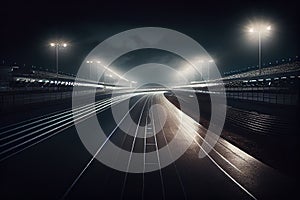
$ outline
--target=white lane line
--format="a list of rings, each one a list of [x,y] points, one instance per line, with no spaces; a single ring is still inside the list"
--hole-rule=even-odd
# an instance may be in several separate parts
[[[9,148],[1,152],[0,151],[0,155],[1,155],[10,151],[31,141],[43,136],[56,130],[69,124],[71,124],[75,121],[71,120],[73,121],[70,121],[61,125],[50,130],[45,132],[45,133],[39,135],[23,142],[19,144]],[[109,107],[110,105],[105,106],[107,107],[101,107],[97,109],[96,108],[96,112],[98,112],[103,109]],[[87,114],[77,118],[76,120],[80,119],[84,117],[90,116],[93,115],[89,113]],[[60,123],[65,121],[67,120],[63,120],[63,121],[55,123],[54,125],[60,124]],[[31,133],[30,133],[25,136],[29,136],[35,133],[35,132]],[[79,116],[82,114],[77,115]],[[51,126],[53,126],[52,124]],[[45,129],[44,127],[43,129]],[[38,130],[37,132],[39,132]]]
[[[201,149],[215,165],[229,178],[237,185],[243,190],[251,197],[254,199],[256,199],[257,198],[253,195],[239,183],[224,170],[211,156],[207,153],[193,136],[189,134],[189,131],[187,131],[188,134],[186,135],[190,136]],[[186,117],[190,120],[191,120],[199,126],[201,126],[200,124],[187,115],[181,111],[184,114],[182,115]],[[202,140],[206,142],[198,133],[197,131],[193,129],[192,131],[195,133],[195,136],[198,136],[203,139]],[[187,129],[185,130],[189,130],[187,123],[183,123],[183,126]],[[168,101],[166,98],[164,99]],[[212,149],[214,150],[213,147]]]
[[[137,138],[138,130],[141,120],[142,116],[144,112],[144,109],[148,101],[148,98],[150,97],[147,97],[141,111],[138,122],[135,132],[135,136],[134,136],[132,144],[130,153],[128,162],[125,175],[124,179],[123,184],[121,195],[121,199],[123,199],[123,197],[125,190],[127,179],[129,169],[130,165],[133,152],[135,144],[136,138]]]
[[[48,125],[48,126],[38,130],[34,131],[33,133],[27,134],[15,139],[4,144],[0,145],[0,147],[2,147],[19,140],[29,136],[46,129],[59,124],[65,121],[69,120],[73,120],[75,117],[90,111],[93,111],[93,108],[97,109],[101,107],[99,106],[103,106],[103,108],[105,108],[110,105],[112,105],[119,102],[129,98],[128,95],[123,95],[123,97],[121,98],[104,100],[101,102],[97,102],[97,103],[92,105],[87,108],[82,109],[70,114],[51,120],[40,124],[30,128],[25,129],[16,133],[0,139],[0,141],[5,140],[11,137],[15,136],[33,129],[56,121],[65,117],[67,119],[57,122],[58,123]],[[66,117],[70,116],[71,117],[67,118]],[[85,110],[88,109],[90,110]],[[95,113],[90,113],[93,114]]]
[[[79,111],[77,111],[75,115],[72,115],[72,113],[65,116],[60,117],[56,119],[43,123],[34,127],[33,128],[35,128],[39,127],[43,125],[43,126],[50,123],[51,124],[35,131],[29,133],[19,137],[8,142],[0,145],[0,147],[6,146],[12,143],[29,136],[39,132],[57,125],[69,120],[73,120],[73,116],[74,118],[88,112],[95,110],[95,112],[98,108],[102,109],[101,105],[104,108],[110,105],[111,102],[107,103],[98,105],[94,107],[95,106],[91,106],[88,110],[84,109]],[[10,137],[7,137],[0,139],[0,141],[7,139],[13,136],[15,136],[32,129],[32,128],[30,128],[29,128],[11,135]],[[57,119],[64,119],[55,123],[51,123],[57,121]],[[91,115],[93,114],[95,113],[91,113]],[[65,117],[65,119],[62,118]],[[1,156],[1,152],[0,154]]]
[[[238,186],[244,191],[251,197],[254,199],[258,199],[253,195],[245,188],[239,183],[231,176],[213,159],[202,147],[194,137],[188,133],[187,135],[189,135],[201,149],[208,157],[225,175],[229,178]],[[198,135],[197,131],[194,131],[196,136],[197,135]]]
[[[59,116],[68,113],[73,111],[71,110],[73,109],[66,109],[62,111],[59,111],[42,116],[35,118],[31,119],[21,122],[11,125],[8,126],[17,126],[15,125],[26,123],[26,122],[34,120],[35,121],[19,126],[18,126],[14,128],[1,132],[0,135],[20,129],[24,127],[32,125],[48,119],[50,119],[54,117],[58,117]],[[86,107],[93,105],[95,103],[91,103],[80,107],[78,107],[74,109],[73,110],[74,111],[85,108]],[[97,102],[98,103],[103,102],[108,100],[110,99],[104,99]],[[40,120],[35,120],[35,119],[39,119]],[[3,129],[5,129],[4,127]]]
[[[175,160],[173,163],[175,170],[177,176],[182,190],[184,195],[184,199],[186,200],[187,198],[183,183],[178,171],[177,167],[175,163]],[[174,160],[170,150],[168,142],[166,138],[164,129],[162,124],[161,123],[159,115],[158,114],[158,119],[160,126],[161,128],[162,126],[162,131],[164,140],[166,144],[169,154],[169,156],[170,156],[172,160]],[[161,96],[160,99],[161,100],[162,100]]]
[[[162,187],[163,199],[165,199],[165,188],[162,174],[161,165],[158,149],[157,138],[157,133],[156,135],[155,133],[154,138],[156,145],[156,152],[158,161],[159,169],[160,176],[161,180]],[[152,125],[154,133],[156,132],[155,124],[155,120],[153,114],[153,108],[151,112],[152,120]],[[153,96],[151,100],[151,106],[153,101]]]
[[[57,114],[61,112],[67,111],[70,109],[69,108],[61,110],[60,110],[50,113],[39,116],[26,120],[12,124],[10,124],[0,128],[0,136],[2,133],[1,131],[6,129],[9,128],[20,125],[26,123],[34,121],[35,123],[35,121],[44,117],[46,117]],[[14,129],[13,127],[12,129]]]
[[[143,159],[144,157],[143,173],[143,178],[142,193],[142,200],[144,199],[145,183],[145,172],[146,156],[146,143],[147,137],[146,137],[148,126],[148,118],[150,106],[149,107],[149,103],[148,101],[147,107],[147,111],[145,125],[144,140],[144,155]]]
[[[43,116],[40,116],[35,118],[20,122],[15,124],[9,125],[0,129],[1,130],[5,129],[9,127],[15,126],[19,124],[24,124],[24,125],[13,128],[2,132],[0,134],[1,135],[27,126],[32,125],[36,123],[62,115],[73,111],[78,111],[76,110],[82,109],[86,107],[92,106],[96,104],[98,104],[102,102],[106,102],[110,100],[116,100],[121,99],[125,97],[131,95],[129,94],[126,94],[122,95],[111,98],[102,99],[97,102],[90,103],[83,106],[80,106],[76,108],[72,109],[66,109],[62,111],[59,111],[47,114]],[[35,121],[25,124],[24,123],[31,121],[33,120]],[[38,119],[40,120],[35,120]]]
[[[137,104],[141,99],[140,97],[140,99],[136,101],[134,105],[130,108],[124,116],[112,131],[104,142],[99,148],[87,164],[76,178],[67,190],[62,197],[62,199],[65,199],[74,186],[80,178],[90,165],[94,159],[95,159],[98,154],[102,149],[107,142],[111,137],[113,134],[124,120],[130,112]]]
[[[111,103],[109,101],[105,101],[103,102],[98,102],[97,104],[89,106],[89,107],[84,108],[80,110],[74,111],[76,112],[69,111],[68,114],[57,117],[58,115],[52,116],[48,118],[41,120],[44,121],[51,118],[58,117],[54,119],[44,122],[28,128],[24,129],[13,134],[11,134],[5,137],[0,138],[0,141],[2,141],[10,138],[23,133],[39,127],[43,126],[47,124],[51,124],[51,123],[67,117],[71,116],[72,119],[73,114],[75,114],[83,111],[87,109],[92,110],[89,108],[97,107],[99,105],[103,105]],[[19,127],[18,129],[22,128],[23,127]],[[1,144],[0,147],[2,146]],[[26,126],[28,126],[27,124]]]
[[[210,145],[202,136],[197,133],[196,136],[200,137],[200,139],[204,142],[210,147],[211,147],[212,151],[213,151],[218,155],[226,162],[232,167],[241,173],[243,173],[242,171],[227,159],[221,154],[217,151],[216,152],[215,148]],[[185,114],[185,113],[180,110],[178,109],[181,113],[182,112],[182,114],[190,120],[194,122],[192,123],[196,123],[198,126],[203,127],[203,126],[199,124],[199,123],[189,116]],[[168,101],[167,98],[166,100]]]
[[[209,146],[210,146],[213,151],[214,152],[219,156],[232,167],[241,173],[243,173],[242,171],[227,159],[221,154],[216,150],[215,149],[215,148],[210,145],[204,138],[197,133],[196,137],[197,136],[204,142]]]
[[[23,145],[27,143],[45,135],[57,129],[62,127],[63,128],[47,136],[36,142],[25,147],[20,150],[10,154],[5,157],[0,159],[0,163],[1,162],[17,154],[22,152],[27,149],[54,136],[70,127],[74,126],[75,123],[76,124],[77,124],[89,118],[91,116],[87,115],[83,115],[85,116],[81,116],[77,121],[74,120],[74,124],[72,123],[68,123],[60,126],[57,128],[51,130],[43,134],[39,135],[24,142],[23,143],[18,145],[18,147]],[[100,109],[99,108],[96,112],[97,114],[103,111],[109,107],[106,107],[106,108],[102,110]],[[68,125],[65,127],[63,127],[63,126]],[[119,102],[121,102],[120,100]]]
[[[220,144],[226,149],[233,153],[235,155],[239,157],[246,162],[249,162],[249,160],[256,160],[255,158],[245,152],[233,145],[229,142],[223,139],[218,141],[220,142]]]

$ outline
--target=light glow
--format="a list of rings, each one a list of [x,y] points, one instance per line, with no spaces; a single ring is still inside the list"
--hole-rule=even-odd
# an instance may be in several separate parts
[[[66,47],[69,45],[67,43],[55,42],[51,42],[49,45],[52,47],[57,47],[55,46],[60,47]]]
[[[248,32],[251,33],[267,33],[271,31],[272,29],[271,25],[270,25],[266,23],[253,23],[249,25],[248,28]]]
[[[114,71],[103,65],[101,65],[103,68],[111,73],[112,73],[112,74],[109,75],[109,77],[113,77],[113,75],[111,75],[114,74],[115,75],[121,79],[127,81],[127,82],[130,80],[128,80]],[[97,60],[92,61],[88,60],[87,63],[93,63],[94,62],[98,64],[101,64],[101,61]]]

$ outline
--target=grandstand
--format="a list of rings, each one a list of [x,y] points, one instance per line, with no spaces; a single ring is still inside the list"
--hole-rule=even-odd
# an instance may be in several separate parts
[[[32,68],[20,68],[17,66],[0,66],[0,109],[8,109],[13,106],[21,106],[27,104],[29,104],[58,101],[66,100],[71,98],[74,85],[79,88],[80,91],[75,94],[78,96],[83,96],[96,90],[97,95],[109,93],[113,89],[125,89],[131,87],[124,85],[117,85],[113,82],[99,82],[82,78],[75,77],[74,75],[63,73],[57,74],[54,72]]]
[[[102,88],[106,87],[126,87],[126,85],[115,85],[116,80],[109,80],[111,81],[106,80],[105,82],[101,81],[95,81],[84,78],[79,78],[72,74],[64,73],[60,72],[59,74],[46,70],[39,69],[31,67],[31,68],[26,67],[10,66],[0,66],[0,91],[4,92],[5,91],[31,91],[35,90],[42,91],[50,90],[48,91],[59,90],[72,90],[72,87],[76,84],[77,86],[90,87]],[[76,78],[76,83],[74,82]]]
[[[264,68],[261,70],[261,74],[259,74],[259,70],[254,70],[250,71],[227,76],[220,79],[208,80],[210,81],[191,82],[190,86],[197,90],[207,90],[207,86],[208,87],[215,91],[223,92],[219,86],[224,85],[226,92],[227,97],[229,100],[233,99],[247,101],[268,103],[286,105],[299,105],[299,101],[300,75],[300,62],[298,61],[282,64],[275,66]]]
[[[264,68],[262,68],[261,73],[262,74],[259,74],[259,70],[254,70],[242,73],[231,75],[224,77],[223,80],[237,79],[250,78],[254,77],[273,76],[279,74],[295,73],[299,73],[300,69],[300,63],[299,61],[295,61],[297,62],[288,63],[270,67]]]

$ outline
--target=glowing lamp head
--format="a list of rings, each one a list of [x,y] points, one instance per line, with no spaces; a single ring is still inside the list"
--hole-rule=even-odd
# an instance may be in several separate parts
[[[63,43],[62,45],[63,47],[67,47],[67,43]]]
[[[50,46],[53,47],[55,46],[55,43],[50,43]]]
[[[271,25],[263,23],[254,23],[256,24],[251,24],[250,28],[249,26],[248,28],[248,32],[251,33],[266,33],[271,31],[272,29]]]

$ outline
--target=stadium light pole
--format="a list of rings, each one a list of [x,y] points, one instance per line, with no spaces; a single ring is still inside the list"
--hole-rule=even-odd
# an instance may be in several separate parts
[[[207,70],[207,74],[208,78],[207,78],[209,81],[210,77],[210,70],[209,72],[210,69],[209,64],[215,62],[213,61],[215,60],[211,59],[207,61],[208,65]]]
[[[54,47],[55,48],[56,56],[56,75],[58,78],[58,63],[59,49],[61,48],[65,48],[69,45],[67,43],[55,42],[51,42],[50,45],[50,47]]]
[[[98,83],[99,80],[99,76],[98,78],[99,74],[99,71],[97,67],[96,68],[96,80]],[[96,62],[99,66],[101,62],[97,60]]]
[[[86,61],[86,62],[90,64],[90,69],[91,69],[91,65],[92,63],[96,63],[103,68],[104,68],[104,74],[103,72],[104,78],[107,71],[111,72],[110,73],[108,76],[111,78],[115,77],[119,77],[118,78],[123,80],[130,84],[130,81],[124,77],[120,75],[106,66],[105,66],[100,62],[102,61],[96,60],[93,61],[90,60]],[[98,78],[98,74],[97,72],[97,76]],[[91,75],[91,70],[90,72]],[[134,82],[136,83],[135,80]],[[98,70],[97,71],[98,73]]]
[[[85,62],[89,64],[89,79],[92,80],[91,77],[91,70],[93,61],[88,61],[90,60],[87,61]]]
[[[204,76],[203,72],[204,73],[203,69],[203,64],[207,64],[205,65],[204,66],[206,66],[207,70],[206,68],[207,80],[207,82],[210,78],[209,71],[209,64],[214,62],[214,60],[212,59],[206,60],[206,59],[204,60],[203,59],[199,60],[199,61],[201,65],[200,64],[201,70],[201,75],[203,80],[204,80]]]
[[[125,82],[129,82],[129,80],[128,80],[114,71],[107,67],[102,64],[101,65],[101,61],[97,61],[98,64],[102,66],[105,70],[104,73],[107,71],[108,71],[112,74],[113,74],[121,79],[127,81]]]
[[[104,68],[104,73],[103,71],[104,79],[103,81],[105,82],[105,80],[106,72],[108,68],[102,65],[101,62],[102,61],[96,60],[95,63],[96,63],[100,66]],[[98,67],[96,70],[97,77],[98,79]],[[112,77],[111,75],[110,77]]]
[[[200,64],[201,73],[200,71],[201,75],[201,77],[204,82],[203,70],[203,66],[204,60],[199,60]]]
[[[259,24],[258,24],[254,26],[250,26],[248,30],[249,33],[256,33],[258,36],[258,63],[259,71],[259,75],[261,75],[261,71],[262,55],[262,38],[263,34],[268,33],[270,32],[272,28],[271,25]]]

